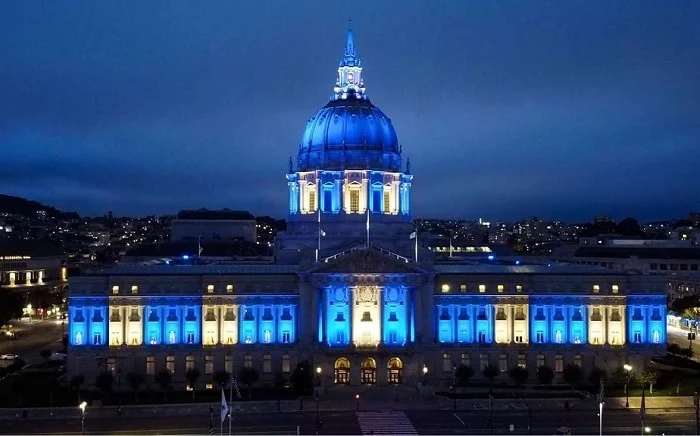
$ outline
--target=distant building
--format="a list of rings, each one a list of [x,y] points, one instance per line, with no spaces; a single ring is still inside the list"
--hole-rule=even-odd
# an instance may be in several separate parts
[[[668,301],[672,302],[679,298],[695,296],[696,297],[700,296],[700,272],[695,273],[688,273],[671,275],[667,277],[667,283]]]
[[[171,221],[171,241],[178,241],[195,240],[210,241],[244,240],[256,243],[256,221],[254,216],[247,211],[217,210],[198,209],[178,212],[177,218]]]

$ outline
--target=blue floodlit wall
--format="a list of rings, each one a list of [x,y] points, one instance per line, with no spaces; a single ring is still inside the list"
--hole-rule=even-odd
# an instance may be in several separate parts
[[[183,327],[182,338],[182,343],[187,344],[197,344],[201,343],[201,305],[193,306],[182,306]]]
[[[164,308],[164,329],[165,335],[164,342],[167,344],[180,344],[182,335],[181,322],[182,317],[179,306],[169,305]]]
[[[382,293],[383,299],[382,315],[383,319],[382,331],[383,343],[390,346],[395,345],[404,345],[407,341],[409,306],[409,292],[407,288],[398,286],[393,286],[385,289]]]
[[[239,318],[240,322],[239,331],[239,341],[243,344],[253,344],[258,342],[257,330],[258,308],[256,305],[240,305],[239,312]]]
[[[278,337],[277,341],[280,343],[291,343],[296,342],[296,305],[283,305],[278,308],[279,317],[278,326]]]
[[[274,306],[262,305],[264,306],[259,306],[259,334],[261,343],[271,343],[275,342],[276,332],[275,333],[276,321],[276,307]]]
[[[587,344],[587,314],[585,300],[562,296],[553,295],[545,297],[539,296],[530,297],[530,342],[535,344],[539,343],[546,344]]]
[[[349,346],[351,334],[350,290],[346,287],[331,286],[325,289],[325,293],[323,301],[325,308],[325,331],[326,335],[325,340],[329,346]]]
[[[93,298],[69,297],[69,344],[72,346],[101,346],[107,343],[107,298]]]
[[[161,306],[153,305],[146,305],[144,308],[144,324],[143,343],[147,345],[157,345],[163,343],[162,334],[162,329],[163,309]]]
[[[436,312],[437,326],[437,340],[442,343],[492,343],[494,334],[493,307],[489,302],[489,297],[459,296],[452,296],[448,297],[437,297]]]
[[[627,341],[631,344],[665,344],[667,340],[666,323],[666,310],[665,296],[628,296],[627,307]]]

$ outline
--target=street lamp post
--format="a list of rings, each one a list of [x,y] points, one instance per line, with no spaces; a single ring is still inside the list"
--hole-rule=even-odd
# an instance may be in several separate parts
[[[81,411],[81,434],[84,434],[85,430],[85,425],[84,427],[87,403],[83,400],[78,406]]]
[[[322,368],[319,366],[316,367],[317,382],[317,386],[321,386],[321,378]]]
[[[626,373],[625,386],[626,399],[626,403],[625,407],[629,409],[629,387],[630,377],[632,369],[632,366],[626,363],[623,367]]]
[[[422,367],[423,379],[423,385],[426,385],[427,379],[428,368],[424,363],[423,369]]]
[[[356,403],[356,408],[359,412],[360,408],[360,395],[358,394],[355,395]]]

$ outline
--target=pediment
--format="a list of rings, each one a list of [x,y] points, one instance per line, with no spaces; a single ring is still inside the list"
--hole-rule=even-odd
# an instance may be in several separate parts
[[[365,248],[330,258],[319,265],[314,266],[309,272],[312,273],[330,273],[379,274],[384,273],[389,274],[404,273],[423,273],[424,271],[418,267],[412,261],[402,257],[383,252],[374,248]]]

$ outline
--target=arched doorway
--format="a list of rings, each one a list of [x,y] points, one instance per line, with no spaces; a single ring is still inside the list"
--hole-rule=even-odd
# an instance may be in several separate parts
[[[361,366],[361,382],[364,384],[376,384],[376,362],[374,358],[368,357],[362,361]]]
[[[350,363],[347,358],[341,357],[336,360],[334,366],[334,384],[349,384],[350,380]]]
[[[398,384],[402,383],[403,367],[403,363],[401,359],[397,357],[394,357],[389,360],[387,367],[388,369],[388,384]]]

